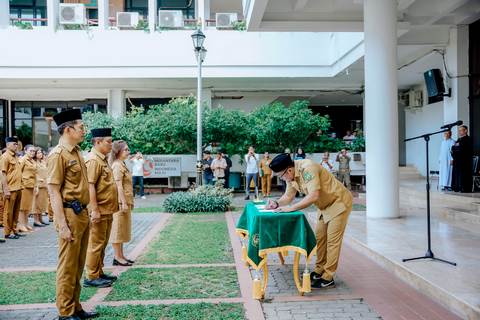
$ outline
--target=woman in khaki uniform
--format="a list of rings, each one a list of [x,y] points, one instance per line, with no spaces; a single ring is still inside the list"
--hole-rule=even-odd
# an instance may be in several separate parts
[[[47,164],[43,150],[39,147],[36,151],[36,161],[37,167],[36,186],[34,192],[34,202],[32,210],[34,217],[34,226],[45,225],[50,225],[42,221],[42,215],[47,212],[48,201],[48,197],[47,186],[46,182],[48,174],[47,168]]]
[[[23,185],[20,207],[20,211],[18,225],[17,229],[22,232],[34,231],[32,227],[28,225],[28,216],[32,211],[33,198],[34,194],[34,190],[36,183],[36,177],[37,167],[35,159],[36,148],[32,145],[27,145],[25,148],[25,154],[20,160],[20,166],[22,174],[22,187]],[[42,227],[45,225],[33,223],[35,227]]]
[[[112,234],[111,232],[110,241],[114,250],[114,254],[113,265],[130,266],[135,262],[126,258],[123,251],[123,243],[129,242],[131,239],[131,211],[134,205],[133,198],[132,174],[126,166],[124,161],[128,158],[130,151],[126,142],[122,140],[114,142],[112,146],[111,159],[110,159],[114,177],[118,192],[119,208],[120,210],[113,215]]]

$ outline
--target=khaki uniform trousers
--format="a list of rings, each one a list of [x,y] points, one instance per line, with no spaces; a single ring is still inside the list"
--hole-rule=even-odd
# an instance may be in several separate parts
[[[78,216],[69,208],[64,208],[65,217],[72,234],[73,241],[69,242],[59,237],[58,261],[56,279],[56,304],[60,316],[70,316],[77,312],[81,311],[82,307],[80,303],[81,281],[83,270],[84,268],[89,235],[89,218],[87,210],[83,210]]]
[[[314,272],[322,275],[323,280],[332,280],[337,269],[344,232],[346,227],[351,208],[346,208],[348,209],[338,215],[325,224],[322,215],[317,222],[316,230],[317,252],[317,258]]]
[[[4,204],[4,199],[3,192],[0,192],[0,225],[4,226],[3,225],[3,220]]]
[[[21,201],[21,190],[20,190],[10,192],[10,197],[4,199],[4,212],[3,216],[4,230],[4,235],[7,236],[14,233],[17,226]]]
[[[337,175],[339,181],[343,183],[350,191],[351,189],[350,173],[349,171],[345,171],[339,170],[338,174]]]
[[[261,176],[262,193],[265,197],[265,195],[269,195],[271,190],[271,185],[272,175],[270,174],[264,174],[262,178]]]
[[[105,253],[105,248],[107,247],[110,236],[113,218],[111,214],[101,215],[100,221],[97,223],[91,223],[90,230],[90,238],[87,251],[86,268],[87,272],[86,276],[88,280],[93,280],[97,279],[104,274],[103,270]]]

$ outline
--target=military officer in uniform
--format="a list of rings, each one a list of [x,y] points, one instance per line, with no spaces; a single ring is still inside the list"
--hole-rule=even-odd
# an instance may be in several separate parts
[[[18,140],[14,137],[7,137],[5,141],[6,143],[6,152],[1,156],[0,163],[0,168],[2,172],[4,184],[3,186],[4,194],[4,217],[3,221],[4,227],[4,234],[6,239],[17,239],[22,236],[16,229],[18,220],[21,200],[22,180],[22,173],[20,163],[16,153],[18,145]]]
[[[80,303],[81,281],[84,266],[89,235],[89,220],[87,208],[89,201],[89,194],[86,168],[78,144],[82,142],[85,134],[80,109],[72,109],[58,114],[53,117],[58,129],[60,136],[59,144],[52,150],[47,160],[47,186],[59,238],[58,261],[56,276],[56,303],[59,314],[59,319],[70,320],[85,319],[95,317],[97,313],[84,311]]]
[[[336,161],[339,162],[338,178],[350,191],[351,189],[350,172],[350,165],[351,158],[347,153],[346,149],[342,149],[337,155]]]
[[[90,195],[90,216],[91,220],[90,237],[87,253],[86,267],[87,271],[86,278],[84,281],[84,286],[105,287],[111,286],[118,277],[107,275],[103,272],[105,249],[108,244],[113,220],[113,214],[118,211],[118,198],[116,185],[113,176],[113,172],[108,162],[107,155],[112,151],[112,139],[111,128],[99,128],[91,130],[93,148],[89,154],[86,162]]]
[[[279,212],[287,212],[298,211],[308,207],[313,204],[317,207],[319,211],[316,229],[317,251],[317,258],[314,272],[311,272],[312,288],[324,288],[334,286],[334,276],[337,269],[342,241],[348,218],[352,208],[352,194],[332,174],[321,165],[311,160],[292,160],[288,154],[283,153],[275,157],[269,166],[287,185],[286,191],[282,197],[276,201],[271,199],[267,205],[267,209],[275,209]],[[288,206],[294,199],[297,191],[306,195],[302,200],[292,205]]]

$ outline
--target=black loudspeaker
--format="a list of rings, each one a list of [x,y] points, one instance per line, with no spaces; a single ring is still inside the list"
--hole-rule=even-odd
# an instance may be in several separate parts
[[[429,97],[434,97],[443,96],[445,93],[445,88],[443,80],[443,77],[440,69],[432,69],[425,72],[424,76]]]

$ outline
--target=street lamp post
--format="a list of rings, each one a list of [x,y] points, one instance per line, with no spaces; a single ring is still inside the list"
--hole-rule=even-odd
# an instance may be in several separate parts
[[[198,72],[197,77],[197,162],[196,167],[197,171],[196,184],[198,186],[202,184],[202,64],[206,56],[207,50],[203,47],[203,43],[206,37],[201,30],[197,29],[191,36],[193,41],[194,50],[197,61],[197,68]]]

